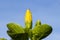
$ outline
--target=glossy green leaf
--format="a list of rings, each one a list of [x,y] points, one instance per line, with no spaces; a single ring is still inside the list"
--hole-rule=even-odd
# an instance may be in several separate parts
[[[52,27],[50,25],[44,24],[43,25],[37,26],[36,25],[36,29],[35,27],[32,32],[33,32],[33,36],[34,34],[36,38],[42,39],[48,36],[52,31]]]
[[[14,23],[10,23],[8,24],[7,25],[8,28],[11,32],[16,33],[24,33],[24,28],[23,30],[22,26],[19,25]]]

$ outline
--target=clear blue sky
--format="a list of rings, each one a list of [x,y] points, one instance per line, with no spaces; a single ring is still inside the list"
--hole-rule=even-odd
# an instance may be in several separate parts
[[[0,0],[0,37],[3,37],[8,39],[9,40],[10,40],[10,38],[7,34],[6,31],[8,30],[6,26],[6,24],[11,23],[9,22],[14,22],[19,24],[23,26],[24,26],[24,16],[26,9],[30,8],[29,9],[31,10],[33,18],[33,26],[35,24],[36,20],[40,19],[42,23],[42,24],[46,23],[52,26],[53,30],[53,32],[46,38],[42,40],[60,40],[60,0]]]

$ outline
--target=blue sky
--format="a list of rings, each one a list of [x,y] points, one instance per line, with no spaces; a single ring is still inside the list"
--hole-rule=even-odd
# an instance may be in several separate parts
[[[42,24],[46,24],[44,23],[51,25],[53,29],[53,32],[46,38],[42,40],[60,40],[59,36],[60,38],[60,30],[59,32],[60,28],[60,0],[0,0],[0,38],[2,38],[3,37],[8,39],[9,40],[10,40],[10,38],[7,34],[6,31],[8,30],[6,26],[6,24],[11,23],[9,22],[13,22],[21,25],[24,26],[24,17],[26,9],[30,9],[32,13],[33,21],[33,26],[35,24],[36,20],[40,19],[42,23]]]

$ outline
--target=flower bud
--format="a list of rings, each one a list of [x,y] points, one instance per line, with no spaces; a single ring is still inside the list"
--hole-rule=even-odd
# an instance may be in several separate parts
[[[31,29],[32,27],[32,15],[30,10],[28,9],[26,10],[25,19],[25,24],[26,28],[27,28]]]

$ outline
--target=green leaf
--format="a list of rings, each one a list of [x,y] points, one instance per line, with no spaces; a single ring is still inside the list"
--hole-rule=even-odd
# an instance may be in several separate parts
[[[14,23],[8,23],[7,26],[10,31],[14,33],[24,33],[25,32],[23,28],[21,28],[23,27],[19,25]]]
[[[27,33],[12,33],[11,31],[7,31],[8,35],[13,39],[11,40],[28,40],[28,36]]]
[[[41,21],[39,20],[37,20],[35,26],[41,25]]]
[[[48,36],[52,31],[52,27],[50,25],[44,24],[43,25],[37,26],[34,28],[32,32],[33,32],[33,36],[34,34],[36,38],[42,39]]]
[[[2,38],[0,38],[0,40],[6,40],[8,39]]]

